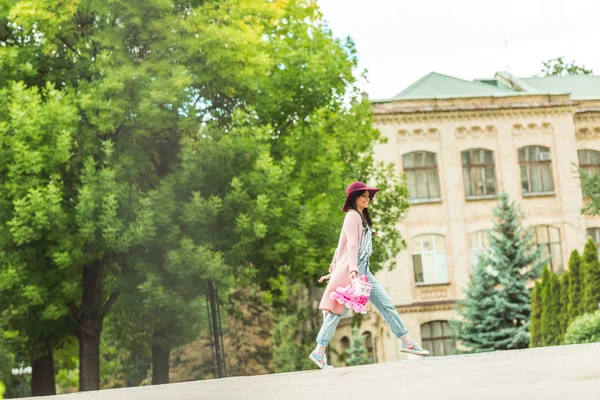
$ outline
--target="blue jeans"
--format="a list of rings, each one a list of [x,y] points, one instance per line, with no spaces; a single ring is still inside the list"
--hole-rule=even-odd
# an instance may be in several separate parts
[[[404,325],[392,301],[379,282],[375,278],[370,271],[367,263],[366,271],[359,271],[359,276],[366,273],[370,283],[372,284],[372,288],[369,300],[382,316],[387,323],[394,334],[399,338],[409,332]],[[342,315],[332,313],[328,313],[323,322],[316,341],[319,345],[326,346],[328,345],[343,314],[345,315],[347,308]]]

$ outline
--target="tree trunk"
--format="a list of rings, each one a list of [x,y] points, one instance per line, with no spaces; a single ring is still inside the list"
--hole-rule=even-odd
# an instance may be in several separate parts
[[[78,321],[77,334],[80,346],[79,353],[80,358],[79,363],[80,367],[79,376],[80,391],[100,390],[100,341],[104,317],[118,297],[118,292],[112,293],[104,305],[101,292],[104,266],[108,263],[108,258],[104,258],[84,267],[82,275],[82,300],[81,307],[77,308],[76,304],[71,304],[72,311]]]
[[[80,391],[91,391],[100,389],[100,341],[102,326],[102,321],[97,319],[90,319],[82,318],[80,322],[79,337],[79,343],[80,347],[79,352],[80,363],[79,378]]]
[[[217,376],[220,378],[225,377],[225,372],[224,357],[221,338],[222,338],[221,325],[219,319],[218,302],[216,289],[214,284],[212,281],[208,281],[208,294],[210,305],[213,340],[213,344],[215,351],[215,355],[217,363]]]
[[[53,355],[51,351],[49,353],[33,361],[32,366],[31,388],[32,396],[47,396],[56,394],[55,377],[53,359]]]
[[[170,356],[170,350],[160,343],[163,338],[159,333],[155,333],[154,336],[155,342],[152,346],[152,385],[169,384]]]

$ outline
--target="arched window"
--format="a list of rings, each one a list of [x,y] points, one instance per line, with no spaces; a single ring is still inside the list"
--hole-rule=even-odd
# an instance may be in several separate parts
[[[456,354],[456,344],[451,332],[448,321],[433,321],[421,325],[421,335],[423,348],[429,351],[431,356],[440,356]]]
[[[471,233],[469,236],[471,263],[472,267],[476,266],[478,262],[480,255],[489,247],[488,240],[488,235],[486,230],[481,230]]]
[[[522,190],[524,195],[550,192],[554,192],[551,161],[551,154],[549,148],[540,146],[529,146],[518,149],[518,154],[521,173]]]
[[[589,174],[600,174],[600,151],[590,150],[578,150],[579,165],[580,169]]]
[[[470,149],[461,152],[461,157],[463,169],[463,177],[465,189],[465,194],[467,199],[485,196],[493,196],[497,194],[497,190],[493,152],[489,150],[481,149]]]
[[[344,336],[341,340],[340,342],[341,344],[341,349],[343,352],[347,351],[350,347],[350,340],[348,337]]]
[[[337,353],[338,361],[338,362],[344,365],[346,365],[347,353],[350,347],[350,339],[346,336],[344,336],[340,341],[340,350],[338,354]]]
[[[367,351],[369,360],[370,360],[370,364],[375,362],[375,358],[372,334],[368,331],[367,331],[363,333],[364,343],[364,345]]]
[[[412,256],[416,283],[427,284],[444,283],[448,283],[449,279],[445,240],[444,236],[431,234],[419,235],[413,239],[413,252]]]
[[[535,229],[535,239],[538,247],[542,248],[541,258],[548,260],[548,264],[551,270],[555,272],[559,272],[563,270],[563,259],[560,235],[560,229],[550,226],[537,226],[532,228]]]
[[[438,200],[441,198],[438,174],[436,154],[431,152],[419,151],[403,155],[403,169],[406,176],[410,200]]]

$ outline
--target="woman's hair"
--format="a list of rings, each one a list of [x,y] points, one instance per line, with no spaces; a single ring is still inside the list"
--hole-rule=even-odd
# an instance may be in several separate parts
[[[362,218],[362,223],[364,228],[368,227],[366,226],[372,227],[372,220],[369,213],[368,208],[365,208],[362,213],[359,212]],[[366,191],[364,190],[362,191],[358,191],[351,194],[350,199],[350,204],[351,208],[358,212],[358,210],[356,204],[356,200]]]

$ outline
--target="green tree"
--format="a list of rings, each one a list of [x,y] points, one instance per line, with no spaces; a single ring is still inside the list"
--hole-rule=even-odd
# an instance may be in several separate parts
[[[311,369],[315,365],[309,360],[308,356],[314,347],[314,337],[308,343],[304,338],[306,329],[299,329],[304,322],[298,315],[280,313],[274,328],[273,340],[274,344],[273,360],[274,368],[276,373]]]
[[[569,274],[570,278],[569,291],[568,318],[568,323],[572,322],[577,317],[583,314],[583,295],[584,281],[582,264],[582,260],[577,250],[573,250],[570,256],[569,263]]]
[[[509,202],[507,194],[502,194],[493,212],[494,218],[494,227],[488,232],[489,250],[480,257],[478,265],[474,268],[471,281],[467,288],[466,299],[460,302],[458,310],[463,319],[458,322],[457,337],[473,352],[526,348],[529,344],[529,332],[531,299],[527,284],[529,280],[538,276],[542,264],[540,260],[540,249],[535,249],[535,244],[532,239],[533,231],[525,231],[522,225],[523,215],[515,202]]]
[[[584,65],[577,65],[574,61],[570,62],[570,63],[564,60],[564,56],[552,59],[542,63],[543,67],[541,72],[541,76],[558,76],[581,75],[592,75],[594,70],[586,68]]]
[[[473,269],[470,280],[466,290],[466,296],[465,300],[459,302],[457,310],[463,320],[453,321],[453,328],[455,329],[457,337],[463,345],[473,352],[483,352],[495,350],[495,344],[494,336],[499,328],[495,316],[498,294],[496,288],[499,283],[497,276],[497,272],[479,263]]]
[[[63,254],[58,253],[56,244],[61,238],[60,232],[68,226],[68,216],[62,203],[66,188],[61,172],[68,169],[73,148],[73,132],[76,128],[77,114],[74,97],[57,90],[51,83],[42,88],[26,87],[21,81],[2,88],[0,84],[0,174],[3,178],[0,187],[0,286],[2,290],[0,306],[4,311],[0,316],[0,322],[19,362],[32,366],[32,392],[34,396],[55,394],[54,372],[52,352],[73,330],[68,311],[64,306],[76,292],[75,275],[71,272]]]
[[[350,348],[347,351],[346,364],[349,366],[363,365],[371,363],[367,350],[364,345],[364,338],[360,335],[357,327],[352,328],[352,336]]]
[[[565,344],[574,344],[593,343],[600,342],[600,312],[596,311],[595,313],[588,313],[578,317],[570,324],[565,336]]]
[[[559,280],[560,282],[560,310],[559,319],[561,326],[560,336],[561,338],[561,343],[569,324],[569,301],[571,276],[569,271],[564,271],[561,275]]]
[[[543,346],[561,345],[563,339],[561,332],[560,309],[561,291],[560,282],[558,276],[546,267],[542,276],[543,285],[542,294],[541,330],[542,342]]]
[[[583,258],[583,280],[584,284],[583,289],[583,311],[586,313],[592,313],[596,311],[600,308],[600,262],[598,258],[598,252],[597,247],[593,240],[589,239],[585,246],[582,258]]]
[[[14,359],[14,355],[12,351],[9,347],[4,336],[4,332],[0,331],[0,382],[5,382],[9,384],[12,378],[12,368],[15,368],[17,365]]]
[[[541,313],[542,309],[541,298],[542,284],[536,280],[532,293],[531,298],[531,312],[530,335],[530,347],[541,347],[542,343],[541,332]]]
[[[582,209],[582,213],[588,215],[600,215],[600,176],[599,174],[579,169],[579,174],[580,182],[584,196],[586,196],[586,200]]]
[[[229,367],[228,375],[239,376],[251,376],[272,373],[274,372],[273,361],[273,332],[275,320],[271,305],[264,301],[265,295],[255,285],[246,287],[236,287],[231,294],[227,306],[228,313],[225,350]]]
[[[78,109],[67,166],[57,169],[62,191],[53,198],[62,215],[44,227],[27,217],[41,211],[37,202],[22,211],[16,232],[23,244],[33,247],[38,236],[47,241],[50,264],[75,276],[63,281],[69,292],[68,302],[80,344],[80,389],[91,390],[100,388],[100,346],[104,320],[121,294],[135,286],[142,305],[122,317],[145,322],[152,346],[164,361],[169,348],[188,339],[189,327],[182,324],[202,290],[200,283],[216,282],[227,289],[227,275],[252,280],[272,296],[267,301],[299,317],[304,342],[316,331],[315,312],[307,311],[308,301],[289,301],[290,286],[311,285],[326,269],[344,217],[340,210],[345,186],[358,178],[376,183],[383,188],[377,199],[384,206],[375,213],[377,229],[384,234],[376,242],[373,269],[383,266],[404,244],[394,227],[407,208],[405,184],[389,176],[390,166],[372,164],[372,144],[381,137],[373,127],[369,102],[360,101],[352,72],[358,62],[353,42],[335,40],[314,2],[280,0],[192,1],[184,4],[177,1],[64,2],[48,4],[46,0],[15,1],[1,9],[0,88],[20,79],[28,86],[42,86],[51,81],[61,85],[65,100],[72,96]]]

